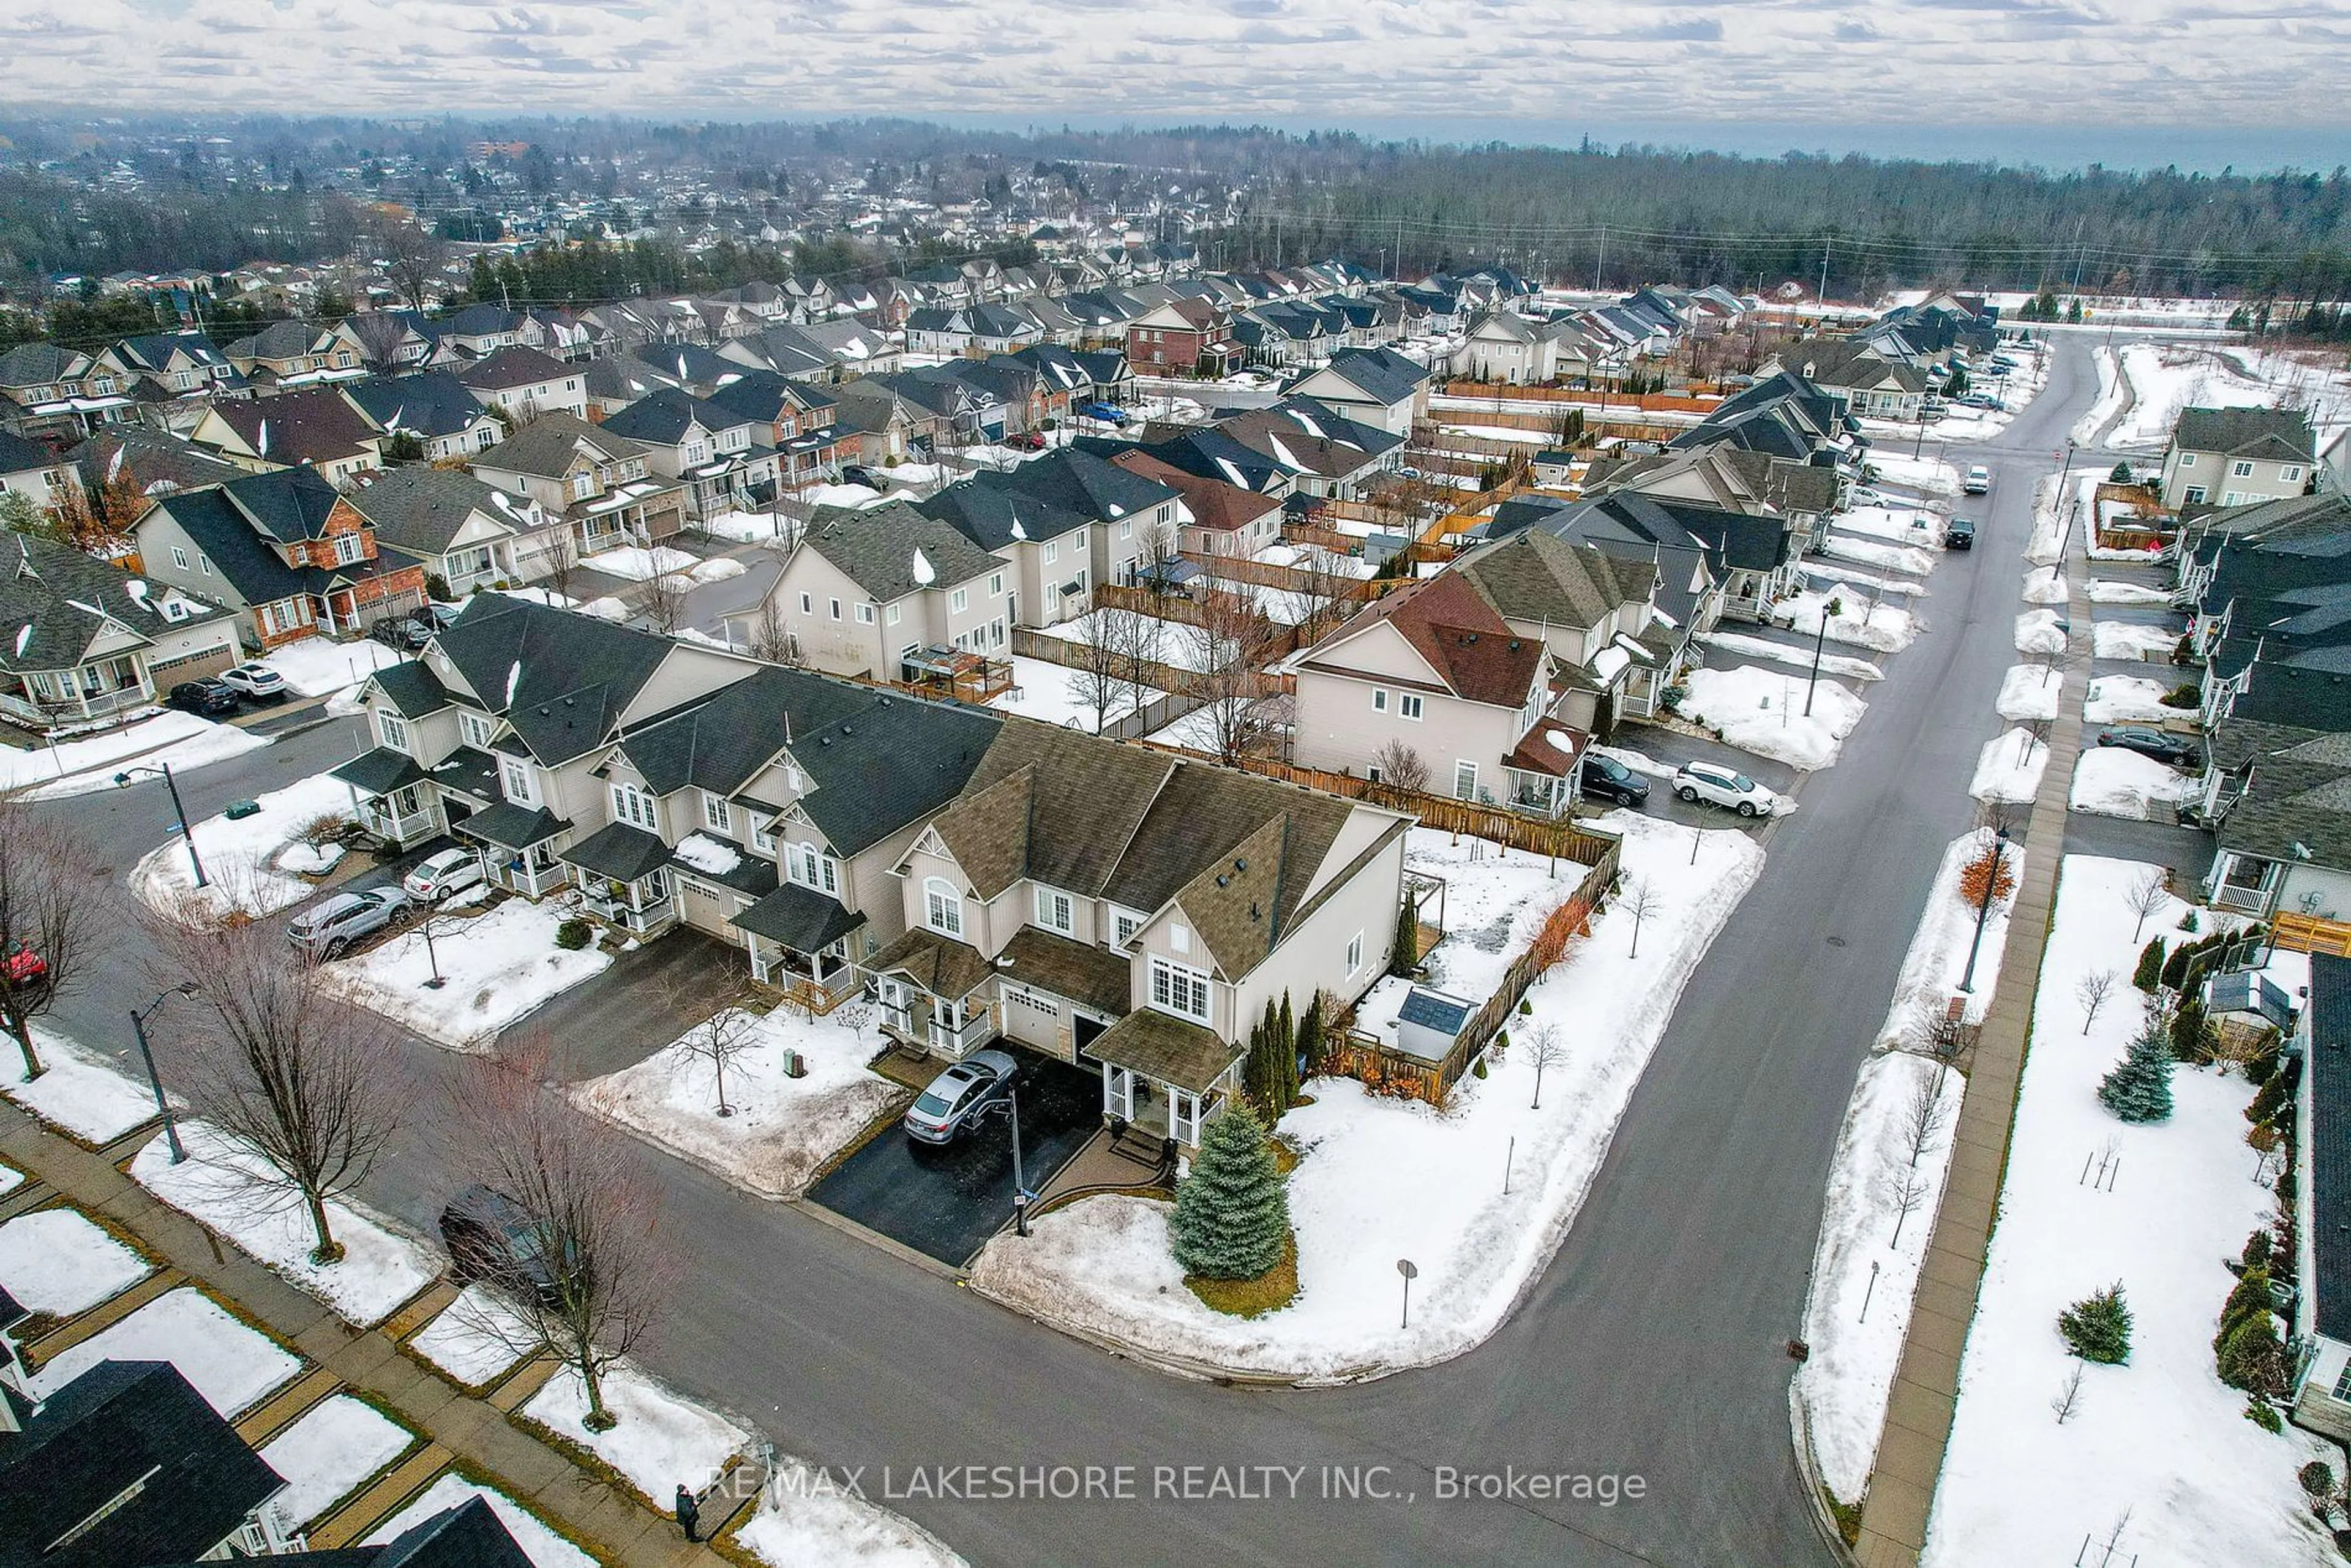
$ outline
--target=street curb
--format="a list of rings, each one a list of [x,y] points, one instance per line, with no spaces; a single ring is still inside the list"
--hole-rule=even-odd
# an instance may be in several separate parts
[[[1852,1547],[1845,1542],[1825,1500],[1825,1486],[1819,1474],[1812,1438],[1809,1414],[1792,1376],[1788,1386],[1792,1449],[1811,1518],[1839,1568],[1861,1568]]]
[[[777,1200],[853,1239],[873,1247],[940,1279],[957,1283],[963,1282],[963,1276],[958,1270],[825,1207],[820,1203],[804,1196]]]
[[[1354,1374],[1312,1376],[1239,1371],[1164,1353],[1147,1351],[1070,1322],[1029,1311],[964,1275],[956,1281],[977,1298],[1049,1330],[1080,1341],[1119,1359],[1133,1362],[1183,1379],[1243,1388],[1291,1389],[1330,1387],[1373,1380],[1404,1369],[1365,1369]]]

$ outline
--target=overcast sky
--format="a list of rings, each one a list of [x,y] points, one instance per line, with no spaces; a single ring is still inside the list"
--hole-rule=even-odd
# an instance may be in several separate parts
[[[2335,164],[2351,140],[2351,15],[2338,0],[1886,0],[1866,5],[1770,0],[1715,5],[1422,0],[653,0],[602,5],[579,0],[0,0],[0,92],[17,102],[78,109],[373,113],[578,111],[755,117],[883,113],[1034,122],[1220,120],[1552,141],[1633,135],[1754,151],[1876,145],[1876,127],[1947,127],[1953,153],[2046,162]],[[1940,133],[1911,131],[1898,152],[1938,152]]]

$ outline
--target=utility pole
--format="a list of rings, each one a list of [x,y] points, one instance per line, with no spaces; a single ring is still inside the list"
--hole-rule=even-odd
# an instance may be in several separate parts
[[[1604,266],[1605,251],[1607,237],[1607,225],[1603,224],[1600,228],[1597,253],[1595,260],[1593,292],[1597,294],[1603,290],[1602,277]]]
[[[1823,246],[1823,255],[1818,295],[1818,301],[1824,310],[1827,302],[1826,295],[1831,247],[1834,238],[1824,235]]]

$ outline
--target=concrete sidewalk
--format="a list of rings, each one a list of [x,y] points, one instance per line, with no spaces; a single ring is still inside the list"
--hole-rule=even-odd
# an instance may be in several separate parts
[[[726,1561],[705,1545],[687,1544],[669,1517],[588,1474],[558,1450],[511,1424],[490,1404],[465,1396],[402,1353],[387,1333],[357,1329],[262,1265],[215,1241],[204,1228],[154,1197],[104,1159],[45,1129],[18,1107],[0,1102],[0,1156],[74,1205],[128,1229],[172,1269],[230,1304],[349,1387],[379,1402],[475,1479],[496,1486],[584,1543],[604,1563],[632,1568],[724,1568]]]
[[[2049,739],[2050,753],[2025,830],[2025,853],[1995,998],[1977,1038],[1956,1130],[1952,1161],[1917,1290],[1861,1521],[1855,1554],[1863,1568],[1912,1568],[1919,1560],[1955,1411],[1960,1364],[1982,1277],[2001,1183],[2064,847],[2072,779],[2085,741],[2083,714],[2092,663],[2085,549],[2077,542],[2067,563],[2069,634],[2059,713]]]

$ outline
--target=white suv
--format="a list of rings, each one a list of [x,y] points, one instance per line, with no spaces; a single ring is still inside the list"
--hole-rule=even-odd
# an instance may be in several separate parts
[[[1682,766],[1673,778],[1674,793],[1686,803],[1703,800],[1748,818],[1771,814],[1776,796],[1744,775],[1717,764],[1695,760]]]

